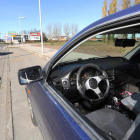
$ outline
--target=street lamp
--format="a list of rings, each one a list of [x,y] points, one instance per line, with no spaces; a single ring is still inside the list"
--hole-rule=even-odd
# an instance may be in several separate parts
[[[22,39],[21,26],[21,20],[20,22],[21,19],[25,19],[25,17],[20,17],[20,14],[19,17],[19,21],[20,27],[21,38],[21,42],[22,44]]]
[[[43,47],[43,42],[42,29],[42,24],[41,11],[41,7],[40,0],[39,1],[39,7],[40,19],[40,28],[41,40],[42,52],[43,53],[44,52]]]

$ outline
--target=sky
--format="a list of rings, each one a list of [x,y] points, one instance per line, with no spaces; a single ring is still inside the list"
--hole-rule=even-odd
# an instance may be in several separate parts
[[[50,23],[58,23],[58,22],[62,24],[62,26],[66,23],[74,23],[78,25],[79,31],[81,30],[90,24],[101,18],[102,18],[102,8],[104,0],[73,0],[69,1],[63,0],[41,0],[41,4],[42,22],[42,29],[45,33],[46,31],[46,26]],[[39,6],[39,0],[2,0],[0,3],[0,37],[4,38],[4,35],[8,33],[8,31],[16,31],[18,34],[20,31],[19,19],[19,15],[20,13],[20,17],[26,17],[25,19],[21,19],[21,29],[24,30],[30,30],[35,28],[40,31],[40,27]]]

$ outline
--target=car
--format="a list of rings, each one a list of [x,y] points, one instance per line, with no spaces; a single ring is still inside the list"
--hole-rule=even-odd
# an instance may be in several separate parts
[[[26,85],[25,89],[27,93],[28,102],[30,107],[30,112],[32,121],[35,126],[39,126],[44,139],[63,140],[77,140],[81,139],[86,140],[90,139],[111,140],[126,140],[130,139],[137,140],[139,139],[140,122],[140,91],[140,45],[139,39],[140,37],[140,4],[115,13],[101,19],[91,24],[85,28],[68,41],[50,60],[43,69],[39,66],[30,67],[21,69],[18,72],[18,78],[20,85]],[[102,42],[90,41],[90,39],[97,36],[97,38],[102,38]]]

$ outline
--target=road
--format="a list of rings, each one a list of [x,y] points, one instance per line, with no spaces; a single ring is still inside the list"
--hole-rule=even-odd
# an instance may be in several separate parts
[[[18,140],[41,140],[43,139],[40,131],[38,127],[35,127],[32,123],[30,118],[29,109],[27,101],[27,98],[25,90],[25,86],[20,86],[18,82],[17,73],[18,69],[31,66],[38,65],[42,66],[43,67],[47,62],[47,60],[40,57],[36,55],[30,53],[20,48],[9,48],[5,45],[0,45],[0,80],[0,86],[1,84],[0,93],[0,132],[1,132],[0,136],[0,140],[5,140],[3,139],[9,140],[13,140],[11,139]]]

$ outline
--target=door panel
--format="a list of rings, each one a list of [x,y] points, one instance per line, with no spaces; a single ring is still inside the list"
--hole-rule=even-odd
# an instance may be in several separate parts
[[[46,140],[48,136],[47,132],[48,134],[49,132],[51,139],[64,140],[77,139],[75,140],[84,139],[90,139],[88,136],[75,121],[68,113],[52,95],[54,93],[50,93],[49,90],[45,89],[41,82],[37,82],[32,84],[30,96],[32,101],[31,101],[36,118],[39,123],[40,123],[41,129],[43,129],[43,131],[42,132],[45,137]]]

